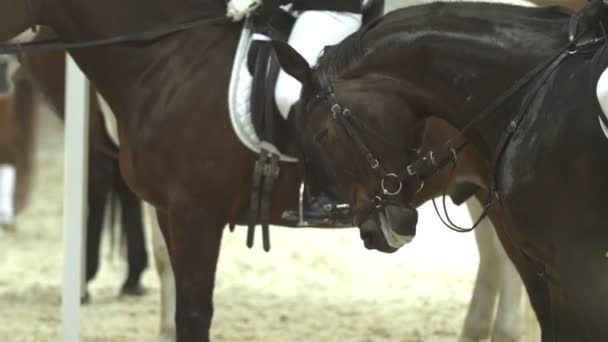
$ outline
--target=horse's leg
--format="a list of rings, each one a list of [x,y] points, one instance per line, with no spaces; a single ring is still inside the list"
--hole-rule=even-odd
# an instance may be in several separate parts
[[[516,243],[515,244],[510,236],[515,236],[524,228],[506,227],[504,223],[501,210],[494,208],[490,210],[489,215],[495,227],[496,232],[506,253],[515,266],[524,284],[541,329],[543,342],[553,342],[553,335],[551,305],[551,301],[549,288],[542,274],[545,270],[543,265],[523,253]]]
[[[186,200],[182,199],[170,204],[169,215],[170,241],[169,245],[171,258],[174,271],[177,296],[175,317],[177,330],[177,341],[184,342],[194,342],[209,341],[209,331],[213,313],[213,306],[212,299],[215,280],[215,275],[223,228],[227,222],[226,218],[219,214],[219,210],[209,210],[210,206],[200,206]]]
[[[100,254],[100,248],[107,199],[112,188],[113,176],[113,162],[112,158],[106,155],[99,147],[102,142],[102,126],[99,125],[101,118],[100,113],[92,106],[89,111],[89,144],[88,149],[89,153],[88,164],[88,208],[86,242],[86,279],[87,283],[94,278],[98,270]],[[88,301],[88,291],[83,291],[85,295],[84,301]]]
[[[494,243],[494,228],[488,219],[484,219],[475,230],[475,234],[479,255],[479,263],[477,275],[472,296],[459,342],[467,342],[479,341],[489,337],[499,283],[499,271],[496,265],[498,256]],[[477,199],[470,199],[466,204],[472,218],[478,217],[482,210],[481,206]]]
[[[127,247],[127,253],[128,273],[127,278],[121,289],[122,294],[133,295],[143,295],[145,291],[140,282],[142,273],[148,267],[148,257],[146,249],[145,238],[142,217],[142,205],[140,200],[129,189],[118,171],[118,165],[116,160],[115,165],[114,185],[120,201],[121,209],[121,225],[126,237]]]
[[[37,93],[29,80],[27,80],[22,70],[19,69],[13,76],[14,90],[13,100],[16,130],[15,128],[15,138],[17,153],[15,157],[16,176],[15,199],[15,211],[18,215],[26,206],[30,189],[34,159],[34,152],[39,100]]]
[[[522,300],[523,284],[520,277],[511,261],[506,254],[497,236],[494,232],[493,237],[495,248],[497,255],[496,262],[497,260],[496,268],[500,270],[500,280],[499,299],[493,331],[492,338],[492,342],[515,342],[520,340],[522,329],[522,315],[521,306]]]
[[[91,168],[89,172],[88,193],[88,213],[87,217],[86,248],[85,264],[86,266],[86,281],[87,283],[93,279],[98,271],[100,254],[101,237],[103,228],[103,222],[105,211],[108,192],[108,184],[99,178],[97,173]],[[89,299],[88,289],[83,289],[84,297],[83,301],[87,302]]]
[[[163,224],[166,228],[166,217],[161,217],[164,215],[157,215],[155,209],[148,204],[144,204],[145,215],[147,216],[152,235],[153,251],[156,268],[160,283],[161,301],[159,331],[159,342],[172,342],[176,341],[175,319],[175,303],[176,299],[174,275],[168,250],[159,222],[164,222]]]

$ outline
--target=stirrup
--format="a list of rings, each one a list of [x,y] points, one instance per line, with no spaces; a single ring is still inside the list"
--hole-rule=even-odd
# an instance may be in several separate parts
[[[330,199],[328,195],[322,193],[316,198],[312,202],[308,208],[304,208],[304,183],[300,185],[299,198],[299,205],[298,209],[291,209],[287,210],[282,214],[282,218],[287,221],[295,222],[297,227],[322,226],[348,227],[352,226],[352,218],[349,204],[345,203],[338,203]]]

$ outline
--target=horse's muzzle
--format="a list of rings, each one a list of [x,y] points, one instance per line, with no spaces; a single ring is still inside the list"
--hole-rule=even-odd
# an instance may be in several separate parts
[[[418,216],[417,211],[406,206],[391,205],[388,205],[378,210],[359,225],[361,237],[366,248],[378,250],[382,252],[391,253],[397,250],[404,245],[412,241],[415,235],[416,227]]]
[[[418,217],[417,211],[407,206],[395,205],[387,205],[379,214],[380,223],[381,223],[380,227],[388,245],[394,248],[399,248],[412,241],[415,236]]]

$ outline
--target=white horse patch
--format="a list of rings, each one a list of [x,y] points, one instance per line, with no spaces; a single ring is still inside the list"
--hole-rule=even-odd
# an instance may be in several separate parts
[[[97,100],[101,110],[104,121],[104,125],[107,132],[112,141],[116,146],[120,146],[119,138],[118,133],[116,116],[115,115],[103,97],[97,92]]]
[[[1,164],[0,167],[0,225],[4,226],[14,224],[15,218],[15,213],[13,200],[14,196],[16,181],[16,170],[14,165],[8,164]]]
[[[34,30],[30,28],[11,40],[10,41],[14,43],[25,43],[33,41],[37,34]],[[34,28],[37,30],[38,27]]]

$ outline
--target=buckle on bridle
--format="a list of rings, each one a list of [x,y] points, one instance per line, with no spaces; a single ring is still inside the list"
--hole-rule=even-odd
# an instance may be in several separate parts
[[[383,205],[383,199],[379,196],[374,196],[376,197],[372,198],[372,205],[377,209],[381,208]]]
[[[331,110],[333,114],[333,118],[336,119],[337,119],[337,116],[341,114],[341,109],[340,105],[336,103],[331,106]]]
[[[384,195],[393,196],[397,195],[401,192],[403,187],[403,183],[400,179],[398,175],[393,173],[386,173],[381,180],[381,185],[382,191]],[[386,188],[385,181],[388,178],[393,178],[398,181],[398,185],[396,190],[394,191],[390,191]]]
[[[371,168],[375,170],[376,169],[380,166],[379,160],[374,158],[371,162],[370,165]]]

